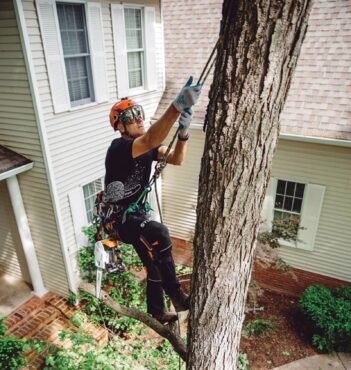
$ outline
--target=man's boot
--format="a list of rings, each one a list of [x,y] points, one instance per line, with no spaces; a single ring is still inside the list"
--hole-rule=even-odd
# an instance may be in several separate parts
[[[174,322],[177,320],[178,320],[178,316],[176,313],[172,312],[164,312],[160,314],[153,314],[152,317],[159,321],[162,324],[166,324]]]
[[[180,289],[179,289],[174,292],[175,293],[169,294],[169,296],[176,311],[179,312],[189,310],[190,306],[190,296],[189,296],[186,294]]]

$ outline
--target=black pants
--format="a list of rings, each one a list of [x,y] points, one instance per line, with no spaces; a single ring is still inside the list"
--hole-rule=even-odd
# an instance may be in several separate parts
[[[163,290],[169,295],[180,288],[180,284],[176,276],[174,261],[172,255],[172,244],[167,227],[161,223],[148,219],[147,215],[143,213],[133,214],[128,216],[126,222],[118,225],[118,232],[123,242],[133,245],[147,271],[147,286],[146,290],[147,302],[147,309],[149,314],[159,314],[164,312]]]

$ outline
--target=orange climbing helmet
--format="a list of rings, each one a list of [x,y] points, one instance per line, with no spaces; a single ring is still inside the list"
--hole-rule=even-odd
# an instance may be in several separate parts
[[[117,128],[117,125],[120,121],[124,125],[130,124],[132,120],[140,117],[144,120],[145,118],[144,111],[141,105],[136,104],[132,99],[128,98],[123,98],[113,105],[110,112],[109,116],[111,125],[116,132]]]

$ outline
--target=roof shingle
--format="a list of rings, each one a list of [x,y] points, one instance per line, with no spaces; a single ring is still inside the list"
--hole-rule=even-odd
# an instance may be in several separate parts
[[[315,0],[311,13],[307,33],[302,48],[285,106],[281,116],[282,132],[286,133],[351,140],[351,0]],[[158,107],[155,117],[159,117],[179,91],[189,75],[199,76],[218,37],[221,17],[222,0],[200,0],[195,3],[187,0],[174,1],[170,0],[163,0],[165,48],[166,89]],[[211,73],[204,87],[199,103],[194,109],[194,122],[203,123],[208,103],[208,92],[213,77]]]
[[[5,147],[0,145],[0,174],[4,173],[11,170],[22,166],[27,164],[32,163],[32,161],[21,155]]]

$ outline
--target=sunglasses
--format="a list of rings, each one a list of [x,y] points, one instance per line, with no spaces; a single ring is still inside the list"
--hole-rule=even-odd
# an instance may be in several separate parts
[[[144,120],[145,115],[142,106],[138,105],[134,105],[134,106],[123,111],[118,115],[118,121],[121,121],[123,124],[128,125],[137,122],[138,119],[141,118]]]

